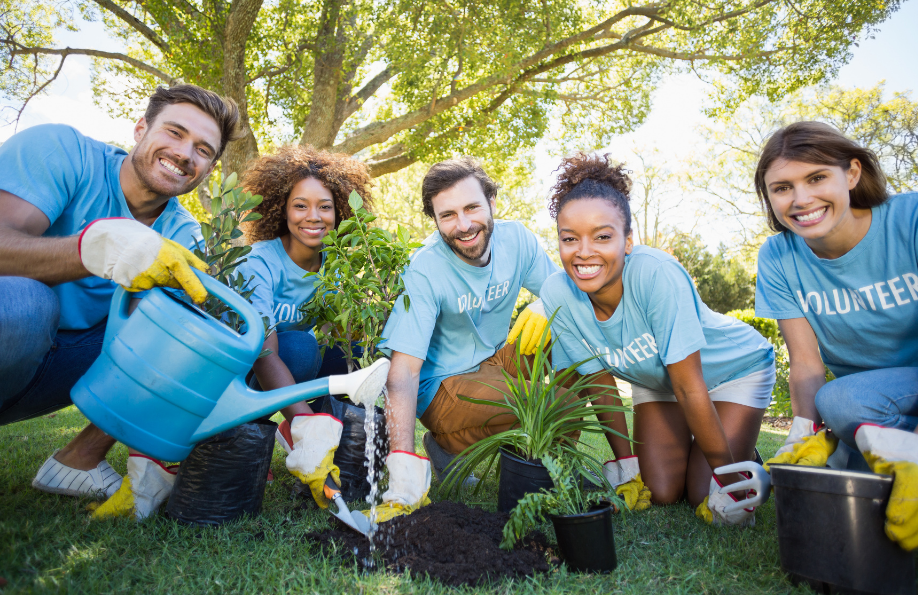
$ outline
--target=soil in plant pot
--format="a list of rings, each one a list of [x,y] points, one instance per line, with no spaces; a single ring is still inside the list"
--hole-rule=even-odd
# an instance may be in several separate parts
[[[365,569],[375,569],[382,566],[398,573],[410,568],[413,575],[426,575],[450,586],[478,585],[491,580],[529,576],[549,570],[549,559],[556,564],[558,560],[543,534],[536,532],[522,540],[510,551],[499,549],[503,527],[510,516],[505,513],[493,513],[459,503],[446,501],[429,505],[408,516],[398,517],[381,525],[374,538],[375,552],[370,552],[370,542],[363,536],[335,521],[335,527],[319,533],[310,533],[305,536],[306,541],[322,543],[328,553],[333,548],[347,560],[354,556]]]

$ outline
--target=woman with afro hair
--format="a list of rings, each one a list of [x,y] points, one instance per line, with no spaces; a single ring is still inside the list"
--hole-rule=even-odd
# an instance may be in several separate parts
[[[311,299],[315,291],[315,279],[306,274],[319,271],[324,261],[322,238],[343,220],[353,215],[347,198],[354,190],[370,205],[370,176],[364,164],[346,155],[321,151],[305,146],[291,145],[258,159],[250,165],[243,177],[244,190],[263,196],[263,202],[253,210],[263,217],[246,225],[246,236],[253,248],[246,260],[238,269],[254,289],[251,302],[274,329],[262,345],[272,353],[257,360],[253,367],[256,388],[271,390],[335,374],[348,373],[341,349],[327,349],[323,358],[315,336],[303,322],[300,307]],[[333,417],[313,412],[305,401],[282,409],[284,419],[277,430],[276,439],[288,453],[287,467],[295,476],[307,483],[320,506],[328,505],[322,485],[329,474],[338,482],[337,469],[330,460],[341,436],[341,422]]]
[[[579,154],[564,160],[548,207],[557,224],[560,257],[565,270],[547,278],[540,292],[547,316],[556,313],[550,329],[555,340],[552,355],[554,365],[561,368],[589,359],[577,369],[582,374],[605,372],[595,383],[614,387],[614,376],[632,383],[635,453],[626,439],[610,440],[615,459],[605,464],[604,474],[632,508],[648,507],[647,500],[666,505],[686,498],[698,516],[712,524],[754,525],[754,509],[729,505],[747,498],[745,490],[721,494],[719,488],[743,479],[733,472],[714,476],[712,469],[752,458],[763,414],[770,401],[775,375],[773,348],[756,330],[740,321],[711,311],[701,300],[690,276],[671,254],[653,248],[633,245],[629,199],[630,181],[621,165],[610,164],[606,156]],[[626,428],[622,413],[612,427]]]

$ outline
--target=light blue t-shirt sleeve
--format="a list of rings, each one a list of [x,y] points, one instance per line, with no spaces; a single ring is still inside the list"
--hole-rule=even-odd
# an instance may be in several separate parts
[[[759,252],[757,271],[755,302],[755,314],[759,317],[781,320],[799,318],[803,318],[804,314],[787,283],[780,260],[778,241],[783,238],[776,236],[764,243]]]
[[[663,261],[655,268],[652,275],[641,280],[639,289],[643,294],[640,302],[647,305],[647,321],[650,327],[661,359],[664,365],[668,365],[679,362],[706,345],[702,324],[696,307],[692,282],[686,271],[676,261]]]
[[[78,192],[81,179],[83,175],[85,146],[74,129],[61,125],[39,125],[24,130],[14,135],[0,146],[0,161],[3,165],[3,177],[0,181],[0,188],[32,204],[44,213],[52,223],[58,219]]]
[[[429,346],[439,314],[439,302],[437,296],[426,277],[409,268],[402,276],[406,289],[398,299],[382,333],[383,338],[378,347],[389,356],[393,350],[421,359],[426,359]],[[408,308],[404,304],[406,294],[408,298]]]
[[[550,277],[543,285],[540,292],[546,314],[550,319],[554,313],[551,323],[551,331],[553,342],[551,354],[553,369],[563,370],[576,363],[592,358],[592,354],[583,342],[578,323],[572,311],[576,304],[579,314],[583,315],[566,283],[566,278],[559,275]],[[584,376],[601,371],[603,367],[598,359],[591,359],[578,367],[577,371]]]
[[[534,234],[521,225],[523,231],[521,240],[525,247],[524,253],[528,255],[529,263],[524,270],[522,278],[522,285],[536,296],[540,296],[541,288],[548,277],[561,270],[550,258],[547,253],[543,250]]]

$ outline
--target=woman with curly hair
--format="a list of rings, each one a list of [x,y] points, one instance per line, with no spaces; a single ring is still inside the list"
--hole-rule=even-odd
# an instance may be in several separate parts
[[[323,358],[311,328],[303,323],[300,306],[311,299],[315,291],[315,279],[306,273],[318,272],[324,261],[322,238],[343,220],[353,215],[347,199],[354,190],[370,205],[370,176],[364,164],[344,154],[337,154],[293,144],[260,158],[249,166],[243,177],[243,186],[246,191],[263,196],[263,202],[253,210],[263,217],[248,224],[246,234],[253,247],[246,260],[238,269],[255,289],[250,301],[274,329],[262,346],[272,353],[257,360],[253,368],[257,388],[271,390],[334,374],[348,373],[341,349],[327,349]],[[282,409],[285,420],[277,430],[277,440],[288,453],[287,466],[292,473],[308,484],[320,506],[328,505],[321,486],[330,472],[337,482],[337,469],[330,460],[341,434],[341,422],[328,415],[314,413],[305,401]]]
[[[748,497],[744,490],[721,495],[718,488],[742,479],[736,474],[714,475],[712,469],[752,458],[763,414],[770,401],[775,375],[773,348],[756,330],[740,321],[711,311],[701,300],[690,276],[672,256],[658,249],[633,245],[629,196],[631,183],[621,165],[611,165],[605,156],[578,154],[562,162],[560,175],[551,195],[549,211],[557,223],[560,257],[565,271],[547,278],[540,291],[546,314],[557,312],[550,328],[556,340],[552,353],[553,364],[561,368],[595,357],[577,368],[582,375],[606,371],[596,384],[614,386],[613,375],[632,384],[635,454],[626,440],[613,443],[615,459],[605,464],[605,472],[624,487],[642,491],[649,488],[654,503],[674,503],[685,496],[701,518],[710,523],[753,526],[755,509],[724,510],[728,505]]]

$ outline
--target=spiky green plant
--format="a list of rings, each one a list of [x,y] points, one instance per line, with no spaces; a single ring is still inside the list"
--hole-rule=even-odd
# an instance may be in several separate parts
[[[578,448],[580,441],[574,437],[578,433],[609,433],[630,439],[602,424],[593,415],[630,411],[628,407],[617,405],[595,405],[590,402],[605,394],[617,394],[617,388],[593,383],[601,373],[580,377],[575,369],[591,359],[579,362],[558,373],[548,359],[555,342],[547,346],[550,324],[554,318],[553,314],[543,332],[532,362],[520,353],[520,341],[516,345],[516,363],[519,374],[515,377],[503,370],[506,388],[491,386],[505,395],[503,401],[488,401],[460,395],[460,399],[473,403],[501,408],[506,411],[491,417],[488,421],[500,416],[512,415],[516,420],[510,429],[488,437],[468,447],[459,456],[462,462],[454,466],[441,486],[448,494],[457,490],[463,479],[481,464],[487,462],[487,475],[498,459],[501,449],[509,450],[528,460],[539,460],[547,456],[568,460],[578,474],[605,483],[601,463],[585,449]],[[589,395],[584,392],[592,388],[604,389],[599,394]]]
[[[516,542],[536,526],[546,520],[546,515],[564,516],[582,514],[590,511],[592,507],[607,502],[622,510],[625,505],[610,486],[603,490],[585,491],[572,465],[565,459],[546,455],[541,459],[554,483],[554,487],[550,490],[542,489],[537,493],[526,494],[512,511],[509,519],[503,530],[503,536],[500,547],[504,549],[512,549]]]

